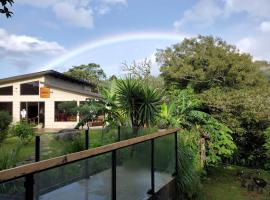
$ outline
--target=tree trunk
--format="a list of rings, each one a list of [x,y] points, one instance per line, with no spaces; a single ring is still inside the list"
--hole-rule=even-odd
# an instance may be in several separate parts
[[[200,163],[202,168],[204,168],[204,167],[206,160],[206,153],[205,142],[205,138],[201,138],[199,139],[200,153]]]

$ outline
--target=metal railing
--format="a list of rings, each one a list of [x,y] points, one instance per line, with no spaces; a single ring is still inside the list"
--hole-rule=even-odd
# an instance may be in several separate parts
[[[34,192],[37,185],[35,185],[35,176],[42,172],[61,167],[69,164],[78,162],[84,160],[86,161],[86,169],[89,167],[87,159],[99,156],[99,155],[111,153],[111,200],[117,200],[117,169],[117,152],[126,147],[130,147],[138,144],[150,142],[151,147],[150,147],[151,178],[151,187],[147,193],[151,195],[155,194],[155,141],[159,138],[174,134],[174,143],[165,148],[173,148],[175,161],[174,172],[173,176],[177,174],[178,165],[177,158],[177,133],[180,129],[169,129],[171,130],[162,131],[138,137],[122,141],[92,149],[82,151],[58,157],[29,164],[1,171],[0,172],[0,185],[15,180],[22,178],[24,179],[24,198],[27,200],[32,200],[36,198]],[[40,160],[36,157],[36,161]]]

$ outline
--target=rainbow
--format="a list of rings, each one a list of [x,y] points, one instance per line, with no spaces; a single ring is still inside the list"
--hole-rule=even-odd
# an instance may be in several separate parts
[[[42,70],[45,70],[53,68],[65,63],[67,61],[79,55],[91,50],[105,46],[119,43],[132,41],[143,40],[162,40],[181,41],[186,37],[190,37],[189,35],[181,34],[180,33],[162,32],[158,31],[160,32],[136,32],[113,35],[105,37],[90,41],[73,49],[69,51],[68,51],[61,56],[53,60],[52,60],[43,67]]]

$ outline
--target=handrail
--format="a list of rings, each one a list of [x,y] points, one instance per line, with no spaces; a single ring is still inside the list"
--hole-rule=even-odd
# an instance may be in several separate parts
[[[150,134],[130,139],[114,143],[99,147],[92,149],[82,151],[61,156],[50,159],[37,162],[4,170],[0,172],[0,183],[4,182],[25,176],[29,174],[33,174],[42,171],[61,166],[81,160],[92,157],[119,149],[136,144],[151,140],[157,138],[175,133],[181,129],[169,129],[169,130],[157,132]]]

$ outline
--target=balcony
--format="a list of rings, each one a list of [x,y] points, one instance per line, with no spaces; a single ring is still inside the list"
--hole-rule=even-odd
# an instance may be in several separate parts
[[[138,137],[118,142],[104,146],[71,154],[18,167],[6,170],[0,172],[0,200],[19,200],[23,199],[28,200],[36,199],[45,200],[77,200],[81,199],[88,200],[105,200],[109,199],[116,200],[120,200],[165,199],[173,199],[175,184],[174,176],[177,174],[177,133],[178,129],[172,129]]]

